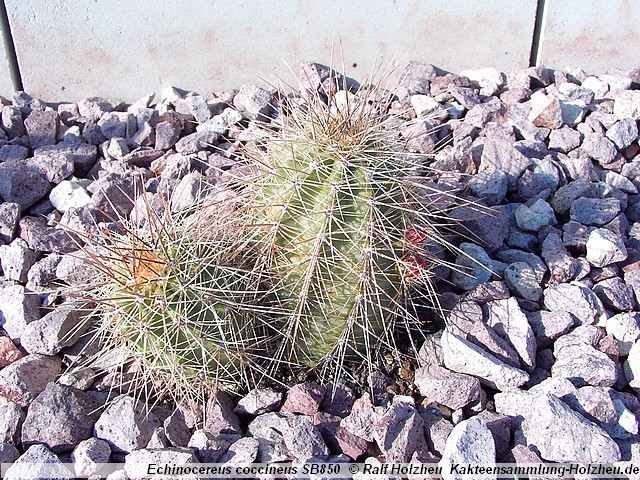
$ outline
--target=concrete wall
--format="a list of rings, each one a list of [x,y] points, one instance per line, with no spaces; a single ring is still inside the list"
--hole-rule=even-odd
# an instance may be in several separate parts
[[[339,58],[342,50],[350,75],[362,79],[375,65],[401,65],[410,60],[424,61],[451,71],[491,66],[504,71],[529,67],[538,0],[355,0],[348,2],[337,0],[264,0],[242,1],[204,0],[138,0],[134,2],[122,0],[4,0],[25,91],[49,101],[74,101],[87,96],[105,96],[131,101],[169,85],[202,92],[238,87],[244,83],[274,82],[276,78],[291,79],[286,63],[296,70],[300,60],[330,63],[332,48]],[[640,30],[636,0],[546,0],[538,60],[550,66],[578,65],[595,74],[610,67],[630,67],[636,59],[637,43],[628,43]],[[0,76],[0,94],[10,94],[8,83],[3,83],[4,67]],[[594,25],[599,27],[596,39],[588,35]],[[612,43],[616,45],[616,55],[611,55]]]
[[[567,66],[582,67],[590,73],[603,73],[612,68],[629,69],[640,67],[640,0],[546,0],[538,62],[540,63],[561,68]]]

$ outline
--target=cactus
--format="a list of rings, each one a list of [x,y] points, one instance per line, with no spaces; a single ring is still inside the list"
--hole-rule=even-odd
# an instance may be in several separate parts
[[[212,215],[210,205],[200,203],[188,212],[172,213],[166,207],[160,214],[147,204],[143,227],[136,221],[120,221],[120,229],[102,239],[103,254],[90,254],[90,265],[101,273],[101,281],[91,288],[89,297],[100,304],[102,338],[107,350],[121,347],[140,364],[144,383],[150,379],[159,392],[202,399],[212,387],[259,382],[247,378],[253,374],[277,379],[283,366],[313,368],[322,376],[343,372],[345,361],[356,360],[372,368],[376,348],[394,345],[394,327],[400,322],[410,326],[419,324],[411,294],[415,288],[428,292],[437,306],[432,279],[435,267],[445,264],[443,250],[457,250],[447,241],[447,215],[434,205],[447,193],[429,185],[432,177],[423,154],[410,153],[407,144],[413,140],[400,135],[413,120],[389,112],[391,97],[379,86],[350,93],[344,84],[342,90],[310,91],[281,107],[289,112],[281,126],[265,126],[264,149],[254,148],[244,151],[259,173],[235,182],[225,193],[234,192]]]
[[[236,237],[236,231],[229,222],[224,225],[200,205],[197,211],[170,213],[167,207],[161,214],[146,204],[144,217],[147,223],[141,227],[135,222],[120,220],[116,232],[104,233],[101,254],[92,253],[87,261],[99,275],[96,284],[89,288],[89,298],[98,303],[101,320],[100,333],[105,355],[112,349],[123,349],[141,367],[138,384],[151,384],[160,398],[166,394],[200,400],[213,388],[219,386],[235,386],[247,383],[245,366],[262,341],[257,318],[259,296],[258,281],[243,240]]]
[[[392,345],[394,325],[398,320],[411,323],[416,320],[408,291],[415,285],[431,285],[431,268],[443,263],[436,252],[444,247],[451,248],[439,226],[438,213],[427,208],[433,192],[427,188],[424,176],[417,176],[418,170],[424,170],[424,156],[408,153],[406,146],[407,140],[399,136],[398,127],[408,126],[408,120],[387,113],[389,104],[379,100],[384,94],[379,87],[355,95],[343,90],[326,95],[315,92],[308,93],[302,108],[291,107],[291,124],[280,129],[267,142],[266,151],[255,162],[264,167],[252,186],[253,196],[244,208],[247,223],[255,225],[260,232],[260,249],[266,258],[278,311],[278,350],[274,355],[276,367],[282,361],[314,367],[321,371],[341,366],[345,359],[364,359],[368,365],[372,365],[372,350],[381,344]]]

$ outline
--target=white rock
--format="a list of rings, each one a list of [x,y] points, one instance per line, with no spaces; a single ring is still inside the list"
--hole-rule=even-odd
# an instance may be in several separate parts
[[[544,460],[556,462],[612,463],[620,460],[620,452],[617,445],[605,431],[573,410],[554,395],[544,394],[534,394],[516,390],[495,394],[495,402],[496,412],[507,415],[524,417],[520,429],[527,443],[535,446]]]
[[[453,269],[452,274],[452,282],[465,290],[469,290],[482,283],[489,281],[492,273],[493,262],[482,247],[468,242],[464,242],[459,245],[460,253],[456,261],[457,269]]]
[[[605,97],[609,90],[609,85],[605,82],[594,76],[588,76],[582,83],[581,87],[587,88],[594,92],[594,99],[601,99]]]
[[[640,394],[640,341],[636,341],[630,349],[626,360],[623,365],[624,374],[631,388],[635,390],[637,394]]]
[[[491,301],[486,304],[487,312],[487,322],[502,338],[507,338],[516,350],[526,370],[532,372],[535,367],[536,343],[533,331],[530,326],[527,318],[520,308],[519,304],[513,296],[507,299]]]
[[[508,390],[522,385],[528,381],[529,377],[527,373],[504,363],[478,346],[473,344],[465,339],[445,330],[442,336],[442,344],[445,366],[455,372],[471,375],[476,377],[484,384],[499,390]]]
[[[618,93],[615,99],[613,113],[619,118],[632,118],[636,120],[640,120],[640,90],[629,90]]]
[[[443,479],[462,479],[469,477],[451,472],[450,464],[465,464],[492,465],[496,460],[495,442],[491,432],[481,418],[474,417],[468,420],[464,420],[456,425],[447,439],[442,458],[439,464],[443,470]],[[496,474],[476,475],[472,478],[485,480],[496,479]]]
[[[410,99],[411,104],[418,117],[442,118],[446,118],[447,114],[441,105],[431,96],[416,94],[418,95],[412,95]]]
[[[587,251],[586,258],[591,264],[597,267],[603,267],[619,261],[623,261],[627,258],[628,254],[622,238],[614,233],[610,230],[603,228],[597,228],[592,231],[586,244]]]
[[[49,195],[49,199],[55,208],[62,213],[66,212],[70,208],[80,208],[89,205],[91,202],[91,197],[87,191],[78,181],[70,180],[64,180],[52,189]]]
[[[524,204],[519,206],[515,212],[515,219],[518,226],[521,230],[536,232],[540,230],[543,226],[557,223],[556,217],[552,207],[546,202],[546,201],[539,199],[530,206]]]
[[[606,321],[605,326],[607,334],[612,335],[618,342],[620,356],[627,356],[632,346],[640,337],[640,313],[636,312],[624,312],[611,317]]]
[[[480,94],[490,96],[494,95],[498,92],[500,87],[504,85],[506,81],[506,76],[494,68],[489,67],[485,68],[472,70],[464,70],[459,74],[468,78],[480,87]]]

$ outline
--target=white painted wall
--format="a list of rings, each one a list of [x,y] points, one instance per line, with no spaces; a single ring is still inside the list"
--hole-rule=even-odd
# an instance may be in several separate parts
[[[135,0],[5,0],[25,90],[48,101],[74,101],[87,96],[104,96],[131,101],[169,85],[203,93],[238,87],[245,83],[272,83],[276,78],[293,79],[284,62],[296,69],[301,60],[330,63],[332,46],[343,51],[349,74],[362,80],[374,65],[402,65],[411,60],[424,61],[453,72],[489,66],[505,71],[528,67],[538,0]],[[640,0],[547,0],[538,63],[553,67],[579,66],[591,73],[602,73],[611,68],[631,68],[640,66]],[[11,94],[11,84],[4,50],[0,49],[0,96]]]
[[[196,0],[99,0],[93,1],[43,0],[5,0],[26,92],[48,100],[75,100],[90,95],[111,96],[131,101],[167,85],[203,92],[238,87],[244,83],[256,83],[260,77],[272,82],[276,76],[291,77],[283,61],[296,68],[302,59],[329,64],[332,45],[339,40],[351,74],[360,79],[378,62],[403,64],[410,60],[425,61],[451,71],[488,66],[504,69],[514,69],[528,66],[536,4],[536,0],[351,0],[266,0],[244,1]]]
[[[570,66],[583,68],[589,73],[601,74],[613,68],[628,69],[640,67],[640,0],[546,0],[546,11],[544,20],[539,53],[539,63],[559,68]]]

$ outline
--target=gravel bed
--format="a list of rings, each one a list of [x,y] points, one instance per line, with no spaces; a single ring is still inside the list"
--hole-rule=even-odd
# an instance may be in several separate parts
[[[403,373],[412,387],[398,395],[397,379],[382,371],[371,376],[371,395],[343,385],[298,384],[285,391],[259,387],[240,399],[221,392],[207,404],[205,424],[199,409],[162,404],[146,415],[143,403],[126,393],[110,392],[117,374],[100,365],[69,373],[65,370],[87,345],[87,332],[70,333],[83,316],[70,305],[57,302],[50,289],[59,281],[78,286],[84,283],[82,264],[73,256],[78,247],[59,223],[87,233],[109,215],[127,215],[133,210],[136,179],[145,179],[149,199],[174,193],[175,207],[189,205],[204,195],[203,183],[221,184],[248,168],[233,158],[236,143],[257,140],[260,134],[255,122],[276,115],[271,106],[275,91],[246,84],[237,91],[203,95],[167,88],[156,99],[151,94],[130,105],[98,97],[52,106],[21,91],[2,103],[0,138],[0,327],[0,462],[72,462],[87,475],[99,462],[324,462],[576,462],[591,463],[640,462],[640,193],[640,151],[638,128],[640,117],[640,70],[591,77],[581,69],[555,70],[539,67],[504,74],[491,68],[451,74],[424,63],[407,64],[395,106],[412,108],[424,121],[414,125],[429,132],[411,143],[416,152],[429,153],[437,143],[434,167],[441,169],[440,186],[492,208],[492,216],[460,214],[458,219],[478,237],[461,244],[457,264],[473,268],[474,276],[452,273],[440,284],[442,303],[451,309],[445,330],[431,335],[421,349],[416,370]],[[304,63],[304,89],[327,73],[325,67]]]

